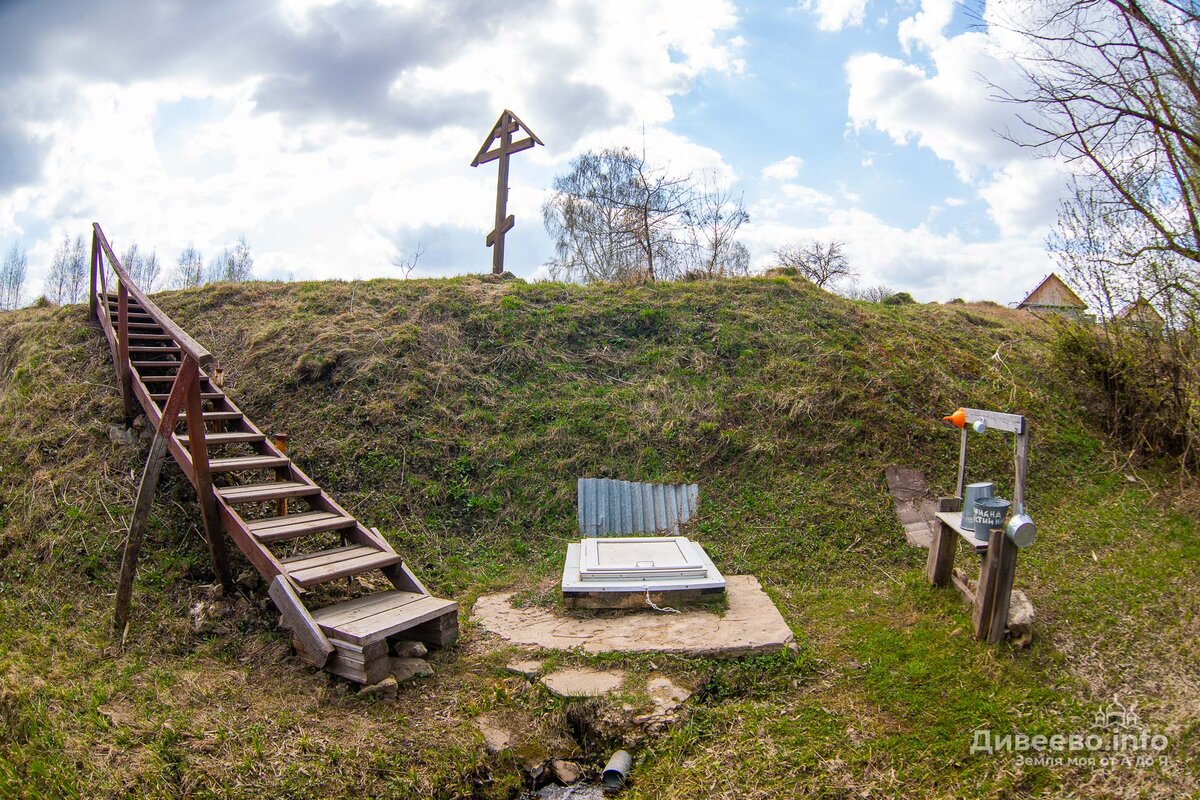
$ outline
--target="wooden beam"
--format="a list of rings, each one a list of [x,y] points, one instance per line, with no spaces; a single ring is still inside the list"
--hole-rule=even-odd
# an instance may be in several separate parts
[[[227,593],[232,593],[234,588],[223,537],[223,533],[209,467],[198,379],[187,394],[186,407],[188,442],[194,477],[194,487],[196,491],[215,575]],[[198,374],[197,366],[193,360],[190,370]]]
[[[269,594],[294,636],[303,646],[296,651],[300,657],[318,667],[324,667],[333,652],[334,648],[301,601],[295,590],[284,575],[278,573],[270,583]]]
[[[195,368],[182,370],[174,383],[155,434],[139,486],[129,530],[125,541],[116,600],[114,619],[115,633],[124,639],[128,618],[133,584],[145,526],[167,449],[167,444],[173,434],[174,424],[197,377]],[[188,362],[194,367],[194,362]]]
[[[501,237],[505,233],[513,228],[515,224],[515,215],[508,215],[500,232]],[[486,246],[492,247],[496,239],[497,232],[494,230],[487,234],[486,239],[485,237]]]
[[[976,591],[971,590],[966,573],[956,567],[951,574],[951,582],[965,602],[968,604],[973,604],[978,596]]]
[[[531,138],[526,138],[512,143],[507,150],[510,155],[519,152],[532,148],[538,143]],[[475,165],[481,165],[500,158],[501,152],[498,148],[488,151],[476,159]]]

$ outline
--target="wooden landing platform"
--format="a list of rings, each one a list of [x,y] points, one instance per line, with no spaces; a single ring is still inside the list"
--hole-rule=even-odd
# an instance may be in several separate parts
[[[392,590],[364,596],[313,611],[312,618],[335,649],[323,665],[326,670],[352,681],[369,684],[382,680],[390,671],[390,647],[393,640],[406,639],[420,641],[434,648],[446,647],[456,639],[458,631],[458,603],[414,592]],[[314,656],[306,651],[303,643],[297,639],[294,644],[300,657],[312,662]]]

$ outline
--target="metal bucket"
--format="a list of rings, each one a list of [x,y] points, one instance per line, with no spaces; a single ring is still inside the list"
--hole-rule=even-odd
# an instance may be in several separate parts
[[[990,529],[1004,528],[1008,510],[1011,504],[1008,500],[1001,498],[990,497],[977,500],[974,507],[974,535],[977,540],[987,540]]]
[[[974,509],[976,502],[980,499],[993,497],[994,485],[991,481],[970,484],[965,487],[964,491],[961,526],[965,530],[974,531],[975,518]]]

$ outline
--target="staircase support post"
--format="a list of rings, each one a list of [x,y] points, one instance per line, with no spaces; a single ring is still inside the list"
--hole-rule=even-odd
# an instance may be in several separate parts
[[[189,447],[192,460],[195,487],[215,575],[227,593],[232,593],[234,586],[230,572],[221,523],[211,477],[205,437],[198,364],[189,360],[187,368],[197,374],[189,389],[185,405]],[[181,371],[186,367],[181,364]]]
[[[98,319],[97,277],[98,247],[96,233],[93,230],[93,235],[91,251],[90,272],[90,283],[89,310],[92,317]]]
[[[197,373],[194,362],[186,355],[183,364],[174,382],[153,440],[138,490],[129,530],[125,541],[115,606],[114,623],[115,633],[124,641],[135,574],[146,522],[151,507],[170,438],[191,386],[195,383]]]
[[[135,416],[135,408],[132,387],[132,374],[129,356],[128,288],[122,279],[118,284],[118,341],[119,375],[126,425],[131,425]]]

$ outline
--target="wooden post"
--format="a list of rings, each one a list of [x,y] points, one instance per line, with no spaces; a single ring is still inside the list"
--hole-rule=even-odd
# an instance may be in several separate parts
[[[972,626],[976,640],[987,640],[996,598],[996,578],[998,574],[997,563],[1004,536],[1003,529],[990,529],[989,534],[989,546],[983,560],[972,611]]]
[[[132,378],[129,354],[128,288],[124,280],[118,282],[118,337],[119,377],[126,425],[132,424],[135,416],[135,408],[132,387]]]
[[[198,368],[193,361],[189,369],[197,373],[197,378],[191,385],[185,404],[189,448],[192,459],[196,490],[214,571],[226,592],[232,593],[234,587],[228,563],[221,524],[212,482],[206,445]]]
[[[275,433],[273,437],[274,444],[281,454],[286,455],[288,448],[288,438],[287,434],[281,433]],[[287,498],[283,498],[277,501],[277,506],[276,510],[277,516],[284,516],[288,515],[288,502]]]
[[[959,465],[957,477],[957,482],[956,497],[964,497],[965,470],[968,439],[966,427],[961,430]]]
[[[999,534],[998,550],[994,557],[997,562],[992,566],[995,574],[993,579],[994,591],[987,641],[993,645],[1003,641],[1007,633],[1007,623],[1015,575],[1017,548],[1001,530]]]
[[[933,533],[926,565],[926,577],[931,584],[937,586],[946,585],[951,579],[957,545],[957,532],[935,517],[933,525]],[[961,498],[939,498],[938,510],[949,512],[961,510]]]
[[[1013,510],[1014,514],[1026,513],[1025,508],[1026,481],[1028,469],[1029,435],[1028,425],[1025,425],[1024,430],[1016,436],[1015,457],[1015,480]]]
[[[493,274],[501,274],[504,270],[504,235],[515,225],[515,217],[506,213],[508,190],[509,158],[513,154],[544,143],[514,114],[505,108],[472,163],[472,167],[498,159],[497,200],[493,230],[486,235],[485,244],[493,249]],[[522,130],[527,134],[526,138],[513,142],[513,134]],[[495,142],[496,147],[489,150]]]
[[[168,443],[185,400],[196,379],[195,362],[185,356],[184,363],[175,379],[153,440],[136,498],[133,514],[124,547],[114,617],[115,634],[121,636],[123,642],[128,619],[133,584],[145,526],[165,456]]]
[[[271,582],[268,592],[300,646],[296,651],[301,658],[318,667],[323,667],[333,652],[334,648],[299,598],[292,586],[284,575],[276,575]]]
[[[97,257],[99,251],[96,234],[93,230],[93,236],[91,252],[90,271],[90,283],[89,310],[93,318],[98,317],[97,278]]]

